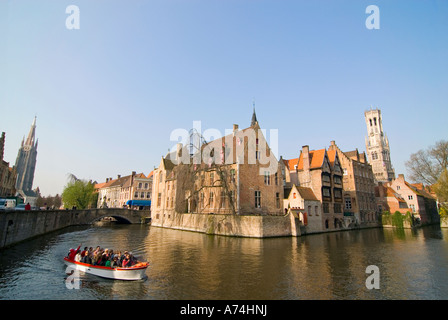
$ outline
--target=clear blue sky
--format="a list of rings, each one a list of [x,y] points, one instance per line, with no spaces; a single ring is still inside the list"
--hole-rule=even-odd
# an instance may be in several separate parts
[[[372,106],[382,109],[384,129],[390,141],[392,160],[396,173],[406,173],[404,163],[412,153],[448,137],[448,1],[376,0],[327,1],[251,0],[166,0],[151,1],[2,0],[0,5],[0,131],[6,131],[5,160],[14,165],[22,137],[28,134],[33,118],[37,115],[36,135],[39,141],[34,187],[39,186],[43,195],[60,193],[67,181],[67,173],[101,182],[118,174],[126,175],[134,171],[148,174],[174,144],[170,139],[171,132],[178,128],[190,129],[195,121],[201,121],[202,129],[215,128],[223,133],[235,123],[244,128],[250,125],[253,99],[261,128],[279,130],[279,154],[286,158],[297,157],[302,146],[309,145],[311,150],[328,147],[333,139],[343,151],[365,150],[366,130],[363,112]],[[66,7],[73,4],[80,8],[80,30],[68,30],[65,25]],[[366,6],[376,4],[380,10],[380,30],[366,29]]]

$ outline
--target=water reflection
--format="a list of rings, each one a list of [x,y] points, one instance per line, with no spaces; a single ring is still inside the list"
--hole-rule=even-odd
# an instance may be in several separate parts
[[[2,251],[0,258],[0,299],[177,299],[230,299],[281,300],[290,299],[448,299],[448,259],[447,230],[431,227],[414,230],[373,229],[312,235],[296,238],[255,239],[212,236],[190,232],[157,228],[144,225],[113,225],[100,227],[74,228],[44,236],[17,245]],[[66,273],[62,258],[71,247],[75,247],[80,244],[93,247],[99,245],[117,250],[132,250],[134,254],[150,262],[147,279],[133,282],[108,280],[81,273],[81,288],[69,290],[65,285]],[[380,271],[380,290],[368,290],[365,285],[367,276],[366,267],[370,265],[377,265]]]

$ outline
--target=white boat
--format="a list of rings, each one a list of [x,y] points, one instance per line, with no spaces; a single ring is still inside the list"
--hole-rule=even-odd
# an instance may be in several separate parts
[[[101,266],[96,266],[70,260],[66,257],[64,257],[64,260],[67,265],[76,270],[95,275],[100,277],[119,280],[139,280],[143,279],[146,275],[146,270],[150,263],[144,262],[140,262],[133,266],[124,268],[120,267],[113,268],[109,267]]]

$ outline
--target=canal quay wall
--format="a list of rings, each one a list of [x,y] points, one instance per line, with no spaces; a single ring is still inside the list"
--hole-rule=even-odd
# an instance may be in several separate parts
[[[133,210],[118,208],[111,208],[109,209],[66,210],[48,210],[16,211],[14,210],[0,211],[0,249],[34,237],[71,226],[82,225],[87,225],[106,217],[114,217],[119,221],[123,221],[127,223],[141,223],[148,219],[151,213],[147,210]]]
[[[301,236],[306,234],[330,232],[359,229],[377,227],[381,227],[381,225],[373,223],[361,226],[324,230],[314,231],[310,232],[306,227],[300,224],[299,219],[295,218],[292,214],[288,214],[280,216],[260,215],[240,215],[218,214],[180,213],[171,212],[164,214],[160,214],[158,218],[152,216],[151,226],[197,232],[213,235],[259,238]]]

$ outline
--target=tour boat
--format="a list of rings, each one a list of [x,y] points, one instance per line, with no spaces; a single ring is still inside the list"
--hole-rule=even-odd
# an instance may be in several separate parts
[[[86,273],[92,274],[100,277],[119,280],[140,280],[146,276],[145,272],[150,263],[144,262],[140,262],[133,266],[124,268],[120,267],[113,268],[109,267],[101,266],[96,266],[89,264],[84,263],[71,260],[64,256],[64,260],[66,264],[76,270],[82,271]]]

